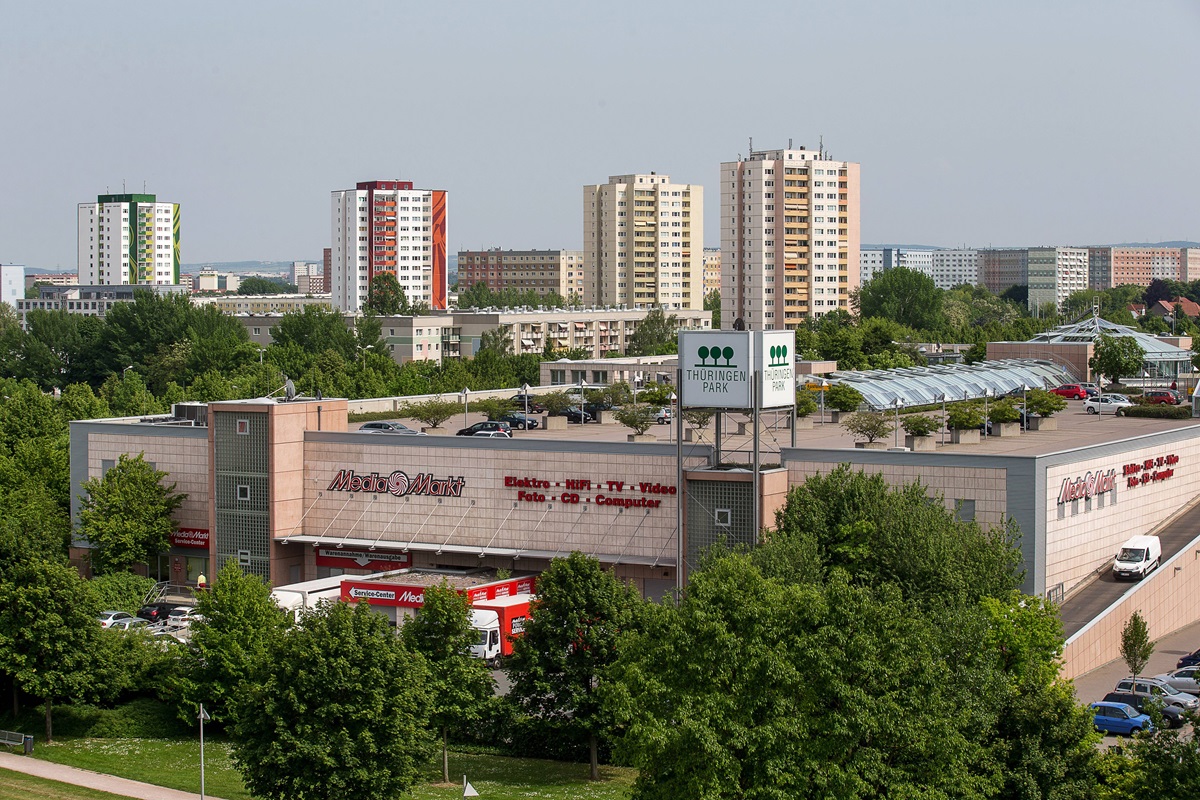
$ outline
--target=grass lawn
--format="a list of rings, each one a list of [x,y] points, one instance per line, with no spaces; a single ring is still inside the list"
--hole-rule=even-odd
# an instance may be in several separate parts
[[[118,800],[121,796],[86,788],[58,782],[0,768],[0,800]]]
[[[424,780],[414,789],[413,796],[422,800],[461,797],[461,780],[464,773],[482,796],[503,800],[511,798],[587,798],[591,800],[614,800],[627,796],[637,773],[633,769],[602,767],[602,780],[594,784],[587,779],[588,765],[532,759],[521,759],[450,752],[450,774],[457,784],[448,788],[436,785],[440,778],[440,755],[426,770]],[[190,739],[63,739],[52,745],[38,744],[34,756],[50,761],[186,791],[199,792],[199,762],[198,741]],[[231,762],[228,741],[206,738],[206,793],[227,800],[251,800]],[[109,798],[102,793],[44,796],[70,798]],[[26,794],[5,795],[0,788],[0,800],[43,796]]]

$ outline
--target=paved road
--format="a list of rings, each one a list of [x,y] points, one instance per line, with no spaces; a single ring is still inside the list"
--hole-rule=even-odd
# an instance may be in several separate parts
[[[21,755],[0,751],[0,768],[6,769],[60,782],[85,787],[139,800],[196,800],[198,792],[184,792],[154,785],[89,771]],[[206,794],[212,800],[218,799]]]
[[[1065,634],[1068,638],[1076,633],[1136,584],[1126,581],[1117,581],[1113,576],[1110,563],[1090,582],[1072,593],[1059,608]],[[1196,503],[1192,503],[1155,531],[1146,531],[1158,535],[1163,549],[1161,562],[1165,562],[1197,536],[1197,524],[1192,515]]]

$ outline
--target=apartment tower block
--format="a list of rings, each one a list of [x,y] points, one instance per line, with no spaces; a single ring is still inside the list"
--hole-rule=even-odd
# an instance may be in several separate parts
[[[371,282],[376,275],[393,274],[410,303],[426,303],[434,311],[447,308],[446,191],[414,189],[411,181],[388,180],[359,182],[353,190],[332,191],[330,267],[332,302],[340,310],[354,312],[360,311],[368,300]]]
[[[107,194],[98,196],[97,202],[78,204],[78,280],[81,285],[176,285],[180,283],[180,204],[159,202],[154,194]]]
[[[806,318],[819,316],[834,310],[849,311],[850,294],[860,283],[860,164],[833,160],[822,152],[791,148],[783,150],[752,151],[746,159],[721,164],[722,328],[731,328],[739,318],[749,330],[795,328]]]
[[[703,309],[703,187],[695,184],[673,184],[669,176],[654,173],[611,176],[608,183],[583,187],[584,262],[588,271],[583,296],[585,304],[608,306],[625,305],[632,308]]]

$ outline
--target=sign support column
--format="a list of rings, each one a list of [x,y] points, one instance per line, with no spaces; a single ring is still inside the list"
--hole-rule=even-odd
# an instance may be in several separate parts
[[[684,476],[682,436],[682,410],[685,406],[682,366],[678,366],[676,372],[676,393],[678,397],[676,412],[677,419],[671,422],[677,426],[676,448],[677,468],[677,479],[676,484],[678,488],[676,519],[677,555],[676,570],[676,599],[681,600],[685,583],[684,506],[687,496],[687,490]]]

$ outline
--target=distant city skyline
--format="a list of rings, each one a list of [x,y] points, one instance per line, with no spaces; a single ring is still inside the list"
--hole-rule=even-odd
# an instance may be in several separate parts
[[[366,180],[398,179],[447,192],[447,251],[503,246],[582,249],[578,188],[617,175],[656,170],[705,188],[705,246],[720,244],[719,166],[755,150],[823,144],[834,158],[861,163],[863,243],[910,242],[972,248],[1200,240],[1195,187],[1200,179],[1200,153],[1188,135],[1200,128],[1200,110],[1194,102],[1200,5],[1189,0],[1015,2],[982,6],[934,0],[904,4],[767,2],[737,8],[714,2],[611,3],[587,7],[548,2],[431,4],[264,2],[245,5],[219,0],[201,7],[163,6],[133,16],[85,3],[12,5],[0,41],[0,82],[6,121],[0,168],[6,187],[0,203],[0,262],[68,272],[77,269],[77,206],[101,194],[145,191],[181,204],[183,264],[318,258],[330,244],[329,193]],[[369,48],[381,41],[394,42],[388,69],[373,79]],[[788,50],[794,34],[805,41],[802,61]],[[100,89],[110,79],[125,88],[118,95]]]

